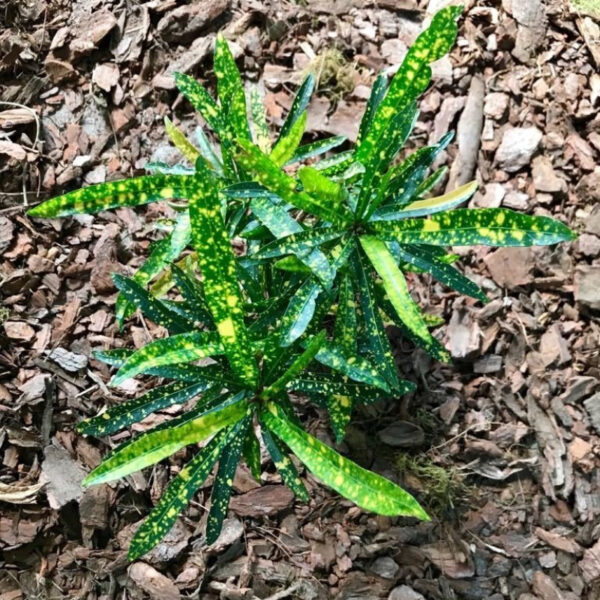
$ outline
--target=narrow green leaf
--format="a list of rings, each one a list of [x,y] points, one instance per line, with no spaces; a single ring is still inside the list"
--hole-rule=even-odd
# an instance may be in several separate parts
[[[206,163],[210,165],[217,175],[223,176],[223,164],[221,160],[215,152],[212,145],[201,127],[197,127],[195,131],[195,135],[199,150]]]
[[[173,311],[164,303],[153,296],[143,287],[133,279],[114,273],[112,279],[115,285],[128,301],[137,308],[141,310],[146,316],[156,323],[162,325],[168,329],[179,333],[188,331],[193,324]]]
[[[193,383],[177,381],[154,389],[140,397],[112,407],[96,417],[86,419],[77,425],[78,432],[89,435],[100,436],[108,435],[142,420],[150,414],[175,404],[182,404],[193,398],[215,384],[213,380],[208,379],[203,381],[197,381]]]
[[[412,516],[424,520],[429,520],[428,516],[415,499],[407,492],[395,484],[345,458],[323,443],[294,425],[287,419],[280,408],[273,403],[269,403],[260,415],[270,429],[291,449],[313,474],[342,495],[356,503],[360,507],[378,514],[393,516]]]
[[[340,285],[334,331],[334,342],[348,355],[356,354],[356,338],[357,324],[355,294],[349,272],[347,271],[344,276]]]
[[[189,245],[191,237],[191,231],[189,217],[189,213],[186,211],[178,217],[172,232],[164,238],[153,245],[150,255],[143,265],[132,276],[133,280],[143,287],[180,256],[184,249]],[[121,293],[117,298],[115,309],[117,322],[122,326],[123,322],[135,309],[135,305],[131,302]]]
[[[224,353],[225,349],[217,334],[213,332],[193,332],[174,335],[164,339],[155,340],[135,352],[127,358],[111,381],[111,385],[118,385],[127,379],[156,367],[194,361],[203,358]]]
[[[486,295],[476,284],[450,265],[438,260],[422,249],[417,245],[398,245],[394,254],[410,264],[416,266],[424,271],[429,273],[438,280],[454,290],[479,300],[485,303],[489,302]]]
[[[354,401],[350,396],[341,394],[331,394],[327,399],[327,406],[332,428],[337,442],[342,442],[345,436],[347,426],[351,418],[354,406]]]
[[[313,74],[308,74],[298,89],[289,112],[280,130],[278,141],[287,136],[297,122],[301,117],[307,107],[314,89],[315,81]]]
[[[250,140],[250,133],[248,125],[245,92],[241,76],[227,42],[222,34],[218,34],[216,39],[214,59],[214,70],[217,80],[218,95],[221,106],[221,111],[227,115],[229,126],[236,136]]]
[[[373,285],[370,279],[365,265],[366,259],[359,251],[353,255],[353,273],[356,279],[356,284],[362,316],[367,345],[373,362],[379,367],[381,373],[392,389],[397,389],[399,381],[393,352],[387,337],[383,323],[379,314],[379,309],[374,294]]]
[[[221,532],[223,522],[227,514],[232,488],[234,476],[240,459],[245,437],[244,433],[248,426],[249,418],[246,418],[239,430],[237,436],[230,440],[228,444],[224,447],[219,460],[219,464],[212,490],[211,497],[211,504],[207,520],[206,529],[206,541],[208,545],[213,544],[218,538]]]
[[[252,212],[269,230],[276,238],[281,238],[304,231],[301,225],[291,217],[283,207],[275,203],[270,198],[254,197],[250,204]],[[319,279],[325,287],[329,287],[335,277],[335,273],[323,252],[317,248],[298,251],[296,255]]]
[[[174,280],[179,290],[187,305],[193,312],[197,320],[212,328],[213,326],[213,320],[206,304],[201,284],[195,277],[189,275],[176,265],[171,268]]]
[[[448,167],[445,165],[438,169],[423,181],[418,187],[416,191],[416,197],[421,198],[437,185],[444,177],[448,171]]]
[[[338,239],[343,236],[345,232],[340,230],[326,228],[324,229],[311,229],[292,234],[280,239],[274,241],[268,244],[252,255],[252,258],[260,260],[270,258],[275,258],[287,254],[296,254],[301,253],[331,241]]]
[[[244,441],[243,452],[244,459],[254,478],[260,483],[261,479],[261,458],[260,443],[254,431],[253,426],[250,426],[247,431]]]
[[[367,360],[359,356],[346,356],[340,348],[329,342],[325,342],[315,357],[317,361],[347,376],[354,380],[378,387],[388,392],[390,391],[389,386],[385,379],[379,374],[378,369]]]
[[[305,192],[297,191],[297,185],[295,180],[284,172],[255,146],[243,140],[237,140],[243,151],[238,156],[238,161],[247,172],[253,173],[256,181],[279,196],[286,202],[297,208],[304,210],[319,217],[324,220],[333,223],[343,223],[348,222],[353,218],[343,206],[337,211],[329,207],[327,203],[317,198],[314,198]]]
[[[308,492],[298,473],[296,468],[279,440],[273,437],[267,427],[263,425],[262,430],[262,438],[277,470],[280,474],[285,485],[287,485],[298,498],[306,502],[310,499]]]
[[[176,478],[171,482],[160,500],[136,532],[131,542],[128,554],[129,561],[136,560],[151,550],[167,533],[172,527],[180,514],[207,477],[224,447],[239,434],[238,426],[234,426],[225,431],[218,434],[205,446],[194,457],[180,472]]]
[[[98,467],[91,472],[83,481],[84,486],[94,485],[113,481],[154,464],[178,451],[185,446],[202,441],[229,425],[243,418],[249,410],[247,403],[243,397],[225,406],[220,405],[199,417],[177,426],[150,432],[139,435],[131,442],[127,443],[111,452]]]
[[[396,222],[373,222],[370,226],[373,232],[382,239],[395,240],[402,244],[411,243],[422,243],[447,246],[451,245],[462,246],[472,245],[509,246],[551,245],[559,242],[573,240],[576,236],[568,227],[559,221],[546,216],[533,216],[501,208],[483,208],[481,209],[457,209],[447,212],[437,213],[426,219],[411,218]]]
[[[325,341],[326,332],[323,330],[316,336],[311,339],[306,348],[292,363],[280,377],[263,390],[260,396],[264,400],[271,399],[284,390],[288,382],[295,378],[310,364]]]
[[[270,160],[280,168],[291,159],[299,146],[306,127],[307,118],[307,114],[305,111],[296,121],[287,134],[279,138],[269,155]]]
[[[396,115],[407,109],[427,87],[431,78],[431,69],[429,64],[443,57],[450,49],[454,43],[457,33],[456,20],[462,11],[462,7],[451,6],[441,10],[435,14],[428,29],[422,32],[409,50],[401,66],[393,77],[386,95],[378,105],[368,131],[357,150],[357,159],[362,162],[371,154],[380,142],[381,138],[389,134],[391,125]]]
[[[323,175],[330,176],[336,175],[344,171],[353,165],[356,161],[354,150],[348,150],[348,151],[337,153],[329,157],[323,159],[312,166],[323,174]]]
[[[345,142],[347,138],[343,136],[335,136],[323,139],[298,147],[291,159],[287,162],[285,166],[319,156],[330,150],[339,146]]]
[[[388,221],[428,215],[442,211],[447,211],[467,201],[475,192],[477,188],[477,183],[473,181],[441,196],[415,201],[400,209],[393,207],[388,207],[377,211],[373,214],[372,221]]]
[[[216,183],[207,171],[199,171],[197,191],[191,199],[189,211],[192,225],[192,239],[198,254],[198,264],[203,276],[204,294],[232,368],[242,380],[252,386],[258,382],[258,370],[253,354],[249,352],[250,344],[244,320],[242,297],[238,285],[235,259],[226,229],[222,221]]]
[[[344,199],[344,188],[339,184],[329,179],[317,170],[311,167],[304,166],[299,169],[298,174],[300,180],[305,190],[311,195],[321,197],[328,201],[336,210]]]
[[[126,206],[137,206],[164,199],[187,199],[195,184],[194,176],[156,174],[117,181],[103,183],[82,188],[48,200],[26,212],[31,217],[53,218],[85,213],[90,214],[105,210]]]
[[[177,88],[196,110],[198,110],[210,127],[219,135],[221,135],[224,125],[219,106],[217,104],[204,87],[192,77],[183,73],[176,72],[174,76]]]
[[[375,113],[379,105],[385,94],[387,87],[387,77],[382,72],[376,76],[369,98],[366,105],[360,125],[355,147],[360,147],[362,140],[370,129]]]
[[[185,135],[169,118],[165,116],[164,121],[165,129],[170,140],[175,146],[189,162],[195,165],[196,161],[200,155],[198,151],[188,139]]]
[[[305,332],[313,317],[315,311],[316,301],[323,288],[320,285],[314,278],[309,277],[302,285],[291,299],[281,320],[280,328],[280,344],[285,347],[289,346],[301,336]]]
[[[426,173],[443,150],[447,147],[454,137],[454,133],[450,131],[439,140],[437,144],[419,149],[410,155],[403,161],[389,170],[386,185],[383,191],[384,205],[390,205],[399,210],[418,197],[420,188],[423,184]]]
[[[360,236],[360,243],[371,263],[381,278],[388,297],[398,316],[405,326],[413,332],[422,347],[434,357],[444,362],[449,362],[451,356],[430,333],[424,321],[419,307],[410,295],[406,281],[403,274],[398,268],[392,255],[387,248],[384,242],[373,236]]]
[[[372,152],[361,161],[365,168],[355,213],[359,219],[364,216],[367,221],[372,213],[385,198],[383,191],[385,187],[382,183],[385,179],[385,173],[390,163],[404,143],[415,125],[418,114],[416,103],[411,103],[405,110],[395,115],[390,124],[390,130],[380,137]]]
[[[337,381],[331,376],[320,378],[317,375],[313,374],[300,377],[290,382],[287,387],[288,389],[311,396],[319,396],[327,398],[332,395],[336,395],[349,396],[354,402],[364,404],[370,404],[390,397],[391,394],[379,388],[362,383],[347,380],[343,381]],[[413,391],[416,385],[409,381],[402,380],[394,393],[400,395]]]
[[[268,154],[271,149],[271,143],[267,121],[267,117],[264,103],[260,93],[256,87],[252,87],[250,98],[250,108],[252,119],[252,126],[253,140],[263,153]]]

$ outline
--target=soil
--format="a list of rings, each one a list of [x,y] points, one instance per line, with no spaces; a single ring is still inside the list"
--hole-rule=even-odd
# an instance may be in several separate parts
[[[130,565],[125,557],[129,540],[190,450],[117,484],[81,489],[81,479],[127,432],[104,439],[85,438],[74,432],[75,423],[154,384],[144,379],[108,389],[109,368],[90,357],[93,349],[140,346],[164,331],[135,315],[120,333],[112,315],[116,296],[110,272],[132,273],[162,233],[160,223],[172,210],[165,204],[51,221],[29,219],[24,210],[51,196],[80,186],[142,174],[148,160],[179,161],[161,123],[167,115],[190,134],[202,121],[175,89],[173,71],[187,71],[214,90],[211,55],[215,32],[223,31],[235,50],[244,79],[262,89],[273,128],[280,124],[302,74],[328,51],[334,57],[310,107],[309,138],[335,133],[355,137],[368,89],[377,72],[393,73],[428,17],[448,0],[313,0],[269,2],[250,0],[118,0],[4,0],[0,5],[0,545],[0,599],[222,599],[563,600],[600,599],[600,167],[600,10],[592,0],[466,1],[457,44],[450,56],[438,62],[407,152],[457,129],[457,137],[438,163],[450,166],[448,188],[475,178],[481,184],[471,206],[506,207],[561,219],[581,234],[574,243],[531,249],[457,248],[463,270],[487,291],[488,305],[464,298],[422,276],[410,279],[415,296],[427,310],[447,323],[436,331],[455,359],[451,365],[437,364],[392,331],[400,373],[419,384],[414,394],[358,410],[339,450],[410,489],[434,515],[430,523],[368,515],[304,474],[313,497],[309,505],[296,502],[269,465],[261,488],[240,468],[224,534],[209,548],[202,535],[209,480],[163,543],[142,560]],[[303,417],[311,432],[334,444],[325,413],[303,406]],[[180,406],[155,415],[133,428],[135,433],[168,419]]]

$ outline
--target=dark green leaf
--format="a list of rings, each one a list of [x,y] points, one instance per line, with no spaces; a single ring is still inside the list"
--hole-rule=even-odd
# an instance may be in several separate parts
[[[278,141],[288,135],[294,125],[304,112],[307,107],[314,88],[315,80],[313,74],[308,74],[298,89],[289,112],[280,130]]]
[[[298,473],[296,468],[290,459],[287,453],[278,439],[273,437],[267,427],[263,425],[262,430],[262,438],[277,470],[280,474],[285,485],[289,487],[298,498],[306,502],[309,502],[309,495],[307,490]]]
[[[77,429],[80,433],[98,436],[109,435],[116,431],[140,421],[152,413],[172,405],[184,403],[191,399],[215,384],[215,380],[207,379],[192,383],[179,381],[156,388],[138,398],[123,403],[110,408],[98,416],[82,421],[77,425]]]
[[[237,425],[225,431],[218,434],[203,448],[196,455],[180,472],[176,478],[172,481],[162,496],[159,502],[136,532],[130,545],[128,556],[130,561],[136,560],[152,549],[166,534],[174,524],[177,518],[207,477],[224,447],[240,433]]]
[[[211,495],[211,503],[206,526],[206,541],[209,545],[214,543],[219,537],[228,508],[235,474],[240,458],[247,428],[249,423],[249,417],[247,417],[234,438],[224,447],[219,460],[219,464]]]
[[[140,373],[147,372],[151,369],[167,365],[178,365],[179,363],[190,362],[203,358],[224,353],[224,347],[217,334],[213,332],[193,332],[170,336],[164,339],[160,339],[150,343],[135,352],[125,360],[118,372],[113,378],[112,385],[117,385],[128,379]]]
[[[92,471],[83,481],[84,486],[99,484],[115,480],[154,464],[178,451],[185,446],[202,441],[229,425],[242,419],[250,410],[243,396],[234,402],[218,406],[196,418],[185,422],[175,427],[171,427],[138,435],[133,441],[126,443],[112,451],[97,468]]]

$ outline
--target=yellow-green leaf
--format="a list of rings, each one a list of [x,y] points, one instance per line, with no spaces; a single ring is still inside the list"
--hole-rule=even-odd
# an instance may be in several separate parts
[[[559,221],[546,216],[533,216],[501,208],[464,209],[464,208],[435,214],[427,219],[412,218],[391,222],[377,221],[370,224],[370,228],[378,238],[397,241],[402,244],[411,243],[450,246],[482,245],[493,246],[515,246],[548,245],[575,239],[576,235],[565,225]]]
[[[356,503],[360,507],[378,514],[390,516],[411,516],[424,520],[429,520],[428,515],[410,494],[392,482],[361,467],[352,461],[342,456],[316,438],[303,431],[288,420],[282,410],[271,401],[262,412],[261,417],[269,428],[291,449],[313,474],[342,495]]]
[[[190,215],[192,226],[192,239],[198,254],[198,267],[202,273],[205,297],[232,368],[243,381],[253,387],[258,381],[258,368],[252,352],[244,319],[242,296],[239,287],[235,260],[229,237],[221,216],[221,204],[218,197],[218,185],[208,171],[199,169],[197,189],[190,202]]]
[[[360,236],[360,243],[371,263],[381,278],[388,297],[398,316],[407,328],[411,330],[418,339],[423,348],[439,360],[446,362],[450,361],[450,355],[430,333],[423,319],[420,308],[410,295],[406,281],[403,274],[398,268],[392,255],[387,248],[384,242],[373,236]]]
[[[29,210],[27,214],[32,217],[54,218],[84,213],[90,214],[105,210],[126,206],[137,206],[164,199],[187,199],[194,186],[195,178],[189,175],[168,175],[156,174],[117,181],[103,183],[82,188],[48,200]]]
[[[185,446],[202,441],[229,425],[241,419],[248,412],[249,408],[245,399],[241,398],[233,403],[229,403],[225,406],[218,406],[199,417],[175,427],[152,431],[140,435],[131,442],[127,442],[110,453],[99,466],[86,477],[82,483],[86,486],[113,481],[154,464],[178,451]]]

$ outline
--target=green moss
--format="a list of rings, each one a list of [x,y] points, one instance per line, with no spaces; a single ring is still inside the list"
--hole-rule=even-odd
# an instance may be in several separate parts
[[[316,89],[323,95],[335,102],[337,102],[349,94],[355,88],[354,78],[357,71],[356,64],[347,60],[340,50],[333,48],[327,48],[318,54],[309,64],[305,70],[304,76],[311,72],[314,76],[316,81]]]
[[[403,473],[407,480],[415,479],[419,486],[419,498],[422,504],[432,516],[444,517],[457,511],[471,495],[469,487],[464,483],[464,478],[455,468],[438,466],[429,456],[414,456],[407,454],[401,454],[396,457],[396,465],[399,471]]]
[[[595,18],[600,18],[600,0],[570,0],[570,4],[573,11],[583,13],[587,15],[591,16]]]
[[[8,308],[4,307],[0,307],[0,324],[7,320],[10,314],[10,312]]]

